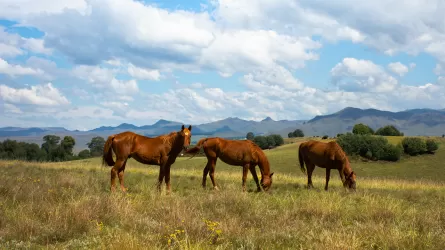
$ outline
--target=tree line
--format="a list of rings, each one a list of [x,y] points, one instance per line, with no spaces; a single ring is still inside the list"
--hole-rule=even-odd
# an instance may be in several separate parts
[[[77,145],[75,139],[71,136],[65,136],[62,138],[56,135],[45,135],[43,138],[43,142],[40,147],[37,143],[18,142],[15,140],[8,139],[0,143],[0,159],[10,160],[43,161],[54,162],[67,161],[79,159],[83,159],[100,156],[103,152],[103,148],[105,143],[105,139],[99,136],[93,138],[87,145],[88,149],[80,151],[77,155],[73,153],[74,146]]]
[[[388,125],[380,128],[375,131],[367,125],[362,123],[358,123],[353,126],[352,131],[345,134],[338,134],[337,142],[348,155],[360,156],[367,159],[372,160],[399,161],[403,154],[412,156],[424,154],[434,154],[434,152],[438,150],[439,146],[438,142],[433,139],[425,139],[418,137],[404,137],[400,142],[395,145],[389,142],[385,136],[403,136],[405,135],[392,125]]]
[[[265,136],[260,135],[256,136],[255,136],[253,132],[248,132],[245,138],[252,141],[256,144],[262,149],[270,149],[284,144],[284,140],[282,136],[278,134],[273,134]]]

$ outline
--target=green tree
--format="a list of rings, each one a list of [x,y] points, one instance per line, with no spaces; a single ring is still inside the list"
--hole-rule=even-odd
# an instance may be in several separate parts
[[[246,136],[247,139],[253,141],[255,136],[254,136],[253,132],[248,132]]]
[[[293,137],[304,137],[304,134],[302,130],[300,129],[296,129],[293,133]]]
[[[269,134],[266,138],[267,144],[267,148],[271,147],[275,147],[276,144],[274,136],[270,135]]]
[[[374,132],[373,129],[366,125],[362,123],[357,123],[359,124],[355,124],[352,131],[353,134],[367,135],[371,135],[375,133]]]
[[[82,159],[85,159],[90,157],[91,156],[90,151],[91,150],[85,149],[83,150],[78,153],[78,157]]]
[[[72,156],[73,155],[73,151],[75,144],[75,139],[73,137],[69,136],[65,136],[61,142],[61,145],[60,145],[66,155]]]
[[[60,141],[60,137],[55,135],[45,135],[43,138],[44,143],[41,146],[41,148],[45,150],[47,154],[49,154],[57,148]]]
[[[254,143],[258,145],[261,149],[264,149],[268,148],[268,144],[267,140],[265,136],[255,136],[254,141]]]
[[[276,146],[280,146],[284,144],[284,140],[282,136],[278,134],[274,134],[271,136],[273,136],[275,143]]]
[[[91,138],[91,142],[87,143],[88,148],[90,149],[90,153],[92,157],[96,157],[102,155],[104,146],[105,144],[105,139],[99,136]]]
[[[375,133],[376,135],[389,136],[403,136],[403,132],[402,134],[395,126],[391,125],[388,125],[378,129],[377,130]]]

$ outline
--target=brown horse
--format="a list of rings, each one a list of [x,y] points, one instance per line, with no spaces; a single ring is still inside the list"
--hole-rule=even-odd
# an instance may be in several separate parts
[[[338,169],[344,187],[348,187],[350,189],[356,190],[356,174],[352,170],[350,166],[349,160],[342,148],[334,141],[332,141],[327,143],[311,140],[299,144],[299,160],[302,173],[306,173],[304,165],[305,163],[307,167],[308,187],[309,188],[313,187],[312,180],[312,173],[316,166],[326,169],[326,179],[325,190],[328,190],[328,184],[330,177],[330,169]]]
[[[204,169],[203,174],[202,186],[205,188],[207,175],[210,171],[210,176],[214,189],[218,190],[214,177],[215,168],[217,159],[219,158],[224,162],[230,165],[243,167],[243,172],[242,183],[243,191],[246,191],[246,186],[247,172],[250,171],[257,185],[257,191],[261,191],[261,188],[255,168],[257,164],[261,172],[261,185],[266,192],[272,186],[272,177],[273,173],[270,173],[270,164],[264,152],[255,144],[249,140],[231,140],[215,137],[217,138],[204,138],[199,141],[195,147],[186,151],[186,153],[194,153],[193,157],[197,154],[202,146],[208,161]]]
[[[128,131],[109,136],[105,144],[102,159],[102,165],[114,166],[111,170],[111,191],[115,191],[115,180],[117,175],[123,192],[127,191],[124,185],[124,174],[126,163],[128,158],[132,158],[141,163],[149,165],[159,165],[160,169],[157,188],[161,192],[161,185],[164,177],[168,194],[171,190],[170,183],[170,170],[171,166],[175,161],[180,152],[187,149],[190,144],[191,132],[192,127],[186,128],[182,125],[181,131],[162,135],[152,138],[136,134]],[[116,156],[116,163],[113,159],[113,150]]]

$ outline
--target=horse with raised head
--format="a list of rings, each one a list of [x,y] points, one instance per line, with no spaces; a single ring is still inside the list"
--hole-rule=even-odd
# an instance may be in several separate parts
[[[299,160],[301,171],[306,174],[305,165],[306,163],[308,180],[308,188],[313,187],[312,180],[312,173],[316,166],[326,169],[326,177],[325,190],[328,190],[328,184],[330,177],[330,170],[334,168],[338,170],[344,187],[348,187],[349,189],[356,190],[356,174],[352,171],[349,160],[342,148],[334,141],[326,143],[313,140],[309,140],[300,144],[299,149]]]
[[[249,169],[253,177],[257,186],[257,191],[261,191],[261,189],[255,167],[258,165],[261,172],[261,185],[265,191],[269,190],[272,184],[272,177],[273,173],[270,173],[270,165],[265,153],[256,144],[249,140],[232,140],[216,137],[212,138],[204,138],[199,141],[196,146],[186,151],[186,153],[193,154],[192,159],[203,147],[203,149],[208,161],[203,171],[202,185],[205,189],[207,176],[209,173],[214,189],[218,190],[215,180],[214,174],[217,160],[218,158],[230,165],[243,167],[242,186],[244,191],[246,191],[246,184],[247,174]]]
[[[170,179],[170,169],[172,165],[181,151],[186,150],[190,144],[191,132],[192,126],[185,128],[183,124],[180,131],[162,135],[153,138],[140,135],[129,131],[109,136],[104,146],[102,161],[103,165],[113,166],[111,170],[111,191],[115,191],[115,180],[117,175],[120,183],[121,190],[125,192],[124,181],[124,174],[126,163],[129,158],[133,158],[138,162],[149,165],[156,165],[160,166],[157,188],[161,192],[161,185],[164,179],[165,179],[168,194],[171,190]],[[116,161],[113,160],[113,151],[116,156]]]

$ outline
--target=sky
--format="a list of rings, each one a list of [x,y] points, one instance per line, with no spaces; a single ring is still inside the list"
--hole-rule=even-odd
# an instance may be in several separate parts
[[[0,126],[39,127],[64,127],[70,129],[88,130],[101,126],[114,126],[124,123],[147,125],[163,119],[192,124],[199,124],[234,117],[259,121],[269,116],[275,120],[311,119],[315,116],[333,113],[346,107],[369,108],[394,111],[418,108],[445,109],[445,0],[404,0],[378,0],[370,1],[340,0],[332,1],[310,0],[232,0],[189,1],[169,0],[164,1],[106,0],[1,0],[0,6]]]

